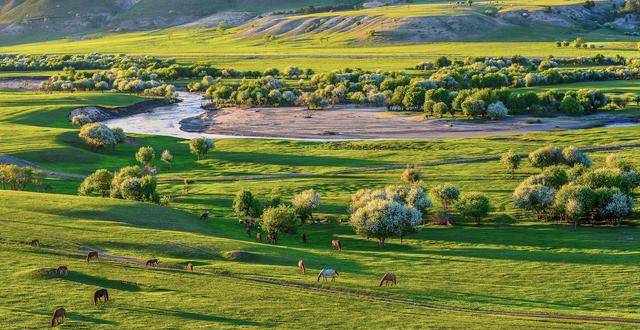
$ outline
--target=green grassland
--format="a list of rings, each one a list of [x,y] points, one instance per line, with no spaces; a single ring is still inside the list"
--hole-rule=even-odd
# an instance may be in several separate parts
[[[589,148],[608,146],[640,166],[640,132],[637,127],[536,133],[513,136],[421,141],[362,141],[325,143],[271,140],[218,140],[214,151],[199,162],[190,154],[184,141],[170,137],[139,136],[112,152],[96,153],[83,146],[66,117],[70,109],[84,105],[123,105],[138,101],[139,97],[109,93],[66,93],[0,92],[0,152],[32,161],[46,169],[70,175],[66,180],[49,179],[53,194],[0,192],[0,262],[8,267],[0,267],[0,317],[14,327],[29,328],[45,326],[49,312],[61,304],[70,311],[70,327],[157,327],[180,328],[207,327],[378,327],[567,328],[633,327],[640,320],[637,287],[640,282],[637,238],[640,232],[636,227],[573,229],[539,222],[512,207],[509,196],[520,180],[537,171],[525,165],[513,178],[505,173],[495,158],[510,148],[523,153],[547,144],[573,145]],[[376,243],[356,236],[348,226],[338,222],[346,216],[349,196],[358,189],[397,183],[401,170],[408,164],[416,164],[423,170],[425,187],[449,181],[465,190],[488,193],[497,209],[481,226],[463,223],[454,227],[427,226],[403,242],[392,240],[382,250]],[[286,198],[310,187],[320,192],[324,199],[318,217],[329,222],[301,227],[311,237],[308,244],[301,243],[297,235],[283,237],[278,246],[257,243],[246,235],[229,210],[234,194],[245,187],[263,198],[277,193]],[[133,152],[142,145],[171,150],[177,160],[171,168],[160,165],[160,191],[176,196],[171,208],[107,199],[73,197],[80,178],[98,168],[115,169],[135,162]],[[327,264],[337,268],[342,275],[334,284],[316,285],[314,273]],[[114,301],[98,308],[90,304],[90,294],[99,287],[109,288]],[[67,264],[72,272],[67,279],[49,279],[38,270]],[[399,286],[381,289],[376,287],[379,276],[390,270],[399,275]],[[107,254],[102,262],[87,264],[80,258],[87,248],[99,249]],[[159,257],[164,269],[146,270],[137,261]],[[331,252],[328,242],[335,236],[344,242],[345,252]],[[311,271],[306,275],[298,274],[295,265],[303,257]],[[202,209],[212,209],[212,221],[202,222],[196,219]],[[612,150],[591,152],[596,163],[603,160]],[[188,261],[196,264],[196,274],[185,273],[181,269]],[[34,249],[21,242],[39,238],[44,246]],[[239,261],[228,254],[239,250],[250,253]],[[184,179],[193,180],[188,193],[182,192]]]

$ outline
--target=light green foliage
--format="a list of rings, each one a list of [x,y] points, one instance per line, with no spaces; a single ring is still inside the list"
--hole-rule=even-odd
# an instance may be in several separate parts
[[[212,139],[202,137],[198,138],[194,138],[189,141],[189,147],[192,154],[196,155],[198,160],[206,156],[209,151],[214,147],[214,143]]]
[[[320,205],[321,201],[321,197],[319,193],[312,189],[308,189],[292,197],[291,203],[297,215],[302,222],[307,222],[313,218],[313,211],[317,209]]]
[[[140,147],[136,153],[135,157],[138,162],[142,165],[146,167],[148,167],[152,166],[155,158],[155,152],[153,148],[148,146],[143,146],[145,147]]]
[[[455,207],[462,217],[466,219],[471,219],[478,223],[488,215],[492,211],[492,207],[491,203],[489,199],[485,194],[475,192],[463,194],[457,202],[456,201]]]
[[[109,197],[111,188],[111,183],[113,179],[113,173],[105,169],[99,169],[84,179],[80,186],[78,191],[79,195],[86,196],[92,196]]]

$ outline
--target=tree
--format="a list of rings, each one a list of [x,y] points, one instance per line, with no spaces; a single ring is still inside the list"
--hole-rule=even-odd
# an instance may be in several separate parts
[[[112,130],[104,124],[100,123],[90,123],[82,126],[79,132],[79,138],[86,144],[90,147],[95,150],[103,149],[109,147],[114,148],[118,141],[116,136]]]
[[[445,56],[441,56],[437,58],[435,62],[436,67],[441,68],[447,67],[451,65],[451,61]]]
[[[79,195],[86,196],[92,196],[109,197],[111,188],[111,183],[113,179],[113,173],[105,169],[99,169],[84,179],[80,186],[78,191]]]
[[[443,102],[434,103],[431,109],[433,113],[439,115],[439,117],[442,117],[450,111],[449,108],[446,103]]]
[[[435,199],[438,200],[446,211],[449,211],[449,206],[453,203],[459,199],[460,193],[459,189],[455,186],[450,184],[443,184],[432,187],[430,191],[430,195]]]
[[[564,164],[564,159],[561,149],[553,146],[547,146],[535,150],[531,152],[528,156],[531,166],[539,168],[542,168],[555,165]]]
[[[487,110],[487,115],[490,119],[495,120],[499,120],[503,119],[507,117],[509,112],[507,108],[501,101],[497,101],[488,105]]]
[[[534,185],[526,184],[520,184],[513,193],[513,200],[516,207],[529,211],[531,211],[537,214],[540,219],[552,204],[556,193],[555,189],[538,184]]]
[[[258,202],[250,191],[246,190],[240,190],[236,195],[233,202],[233,210],[235,215],[239,220],[239,221],[244,223],[248,218],[257,218],[260,212]]]
[[[319,207],[321,201],[320,194],[313,189],[309,189],[302,192],[298,194],[293,197],[291,203],[296,213],[296,214],[303,223],[311,219],[312,219],[313,211]]]
[[[464,193],[456,204],[456,208],[463,218],[467,219],[472,218],[477,223],[479,223],[481,219],[485,218],[492,210],[492,206],[489,199],[486,195],[480,193],[473,192],[471,193]]]
[[[478,118],[486,116],[486,109],[485,102],[482,100],[473,98],[469,98],[464,101],[461,105],[463,113],[470,118]]]
[[[414,208],[393,200],[383,199],[373,199],[361,207],[351,214],[350,223],[356,233],[367,238],[377,238],[379,246],[383,246],[387,238],[396,236],[400,237],[404,236],[409,229],[413,229],[422,223],[422,216],[420,212]]]
[[[135,156],[136,160],[141,164],[146,167],[151,167],[155,158],[155,152],[153,148],[149,146],[144,146],[140,148],[139,149]]]
[[[195,155],[196,155],[198,160],[199,160],[203,157],[212,149],[214,145],[213,140],[208,138],[203,137],[199,137],[190,140],[189,142],[190,152]]]
[[[167,166],[171,167],[173,160],[173,156],[169,150],[164,150],[161,155],[161,159]]]
[[[416,168],[412,167],[407,167],[403,172],[401,175],[401,180],[406,183],[410,184],[414,184],[420,181],[421,179],[421,173]]]
[[[141,178],[143,174],[142,169],[138,166],[129,166],[119,169],[115,174],[111,182],[110,197],[113,198],[124,198],[121,187],[122,189],[123,182],[130,178]]]
[[[296,216],[295,210],[293,208],[283,205],[277,207],[267,208],[263,213],[260,219],[260,226],[264,232],[268,235],[268,237],[272,242],[277,243],[278,238],[281,233],[289,232],[297,226],[298,222]]]
[[[521,161],[521,156],[511,150],[507,151],[507,152],[503,153],[500,159],[500,163],[509,171],[512,177],[517,169],[519,168]]]

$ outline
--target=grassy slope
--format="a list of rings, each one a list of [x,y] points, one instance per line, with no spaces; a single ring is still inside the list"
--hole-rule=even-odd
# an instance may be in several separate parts
[[[636,56],[635,38],[626,37],[615,31],[604,29],[593,31],[569,31],[553,28],[517,28],[504,33],[488,34],[485,41],[463,42],[441,42],[418,44],[381,44],[359,40],[362,32],[330,34],[306,34],[296,39],[279,39],[268,41],[263,38],[251,39],[241,36],[245,26],[224,31],[213,29],[175,29],[119,34],[110,34],[92,39],[81,40],[63,39],[46,42],[0,47],[0,52],[39,53],[79,53],[102,52],[142,54],[176,57],[185,61],[199,60],[215,63],[221,66],[245,69],[263,69],[274,66],[283,68],[291,64],[323,70],[345,67],[358,67],[368,69],[401,69],[414,66],[421,61],[443,55],[459,57],[472,56],[508,56],[516,54],[534,56],[586,56],[598,54]],[[454,14],[462,11],[477,10],[451,7],[438,2],[422,4],[330,13],[311,14],[310,16],[335,15],[358,15],[385,16],[394,18],[418,15]],[[579,35],[603,47],[597,50],[577,49],[572,47],[556,48],[555,40],[570,40]],[[528,2],[514,0],[505,2],[504,11],[527,6],[540,7],[546,5],[559,5],[558,1],[545,0]]]
[[[313,283],[313,275],[299,276],[294,267],[298,258],[305,258],[313,270],[332,264],[344,273],[336,287],[366,292],[372,290],[377,277],[385,271],[395,271],[401,278],[401,286],[388,289],[402,299],[414,299],[423,303],[485,310],[536,311],[598,315],[615,315],[638,318],[638,293],[633,289],[639,282],[636,238],[640,233],[636,228],[569,230],[548,225],[513,223],[514,219],[527,220],[526,215],[512,209],[508,196],[519,180],[535,171],[525,166],[515,178],[509,178],[494,160],[454,165],[424,166],[425,185],[451,181],[467,191],[483,191],[491,196],[499,211],[487,225],[449,228],[427,228],[404,243],[393,241],[382,251],[373,242],[359,239],[346,226],[320,225],[304,228],[311,235],[311,245],[304,246],[294,237],[285,237],[278,247],[252,243],[229,213],[232,196],[241,188],[251,188],[262,198],[275,192],[287,197],[303,189],[314,188],[323,194],[322,214],[343,215],[350,194],[358,189],[396,182],[400,171],[366,171],[372,167],[494,155],[511,148],[522,152],[552,142],[557,144],[596,145],[637,141],[640,137],[637,128],[591,130],[524,135],[511,138],[482,138],[424,142],[356,142],[343,145],[285,141],[241,140],[216,141],[216,150],[204,161],[195,162],[178,139],[154,137],[138,137],[135,145],[120,146],[116,152],[104,154],[92,153],[80,145],[65,118],[73,104],[124,104],[136,99],[130,96],[92,93],[62,94],[14,93],[2,92],[0,96],[0,152],[26,158],[54,170],[85,174],[98,167],[116,168],[133,162],[132,154],[139,144],[171,149],[177,160],[172,170],[161,167],[161,191],[176,194],[175,207],[197,213],[203,208],[212,208],[214,220],[207,224],[197,223],[187,214],[144,205],[107,200],[0,192],[0,217],[4,230],[1,237],[12,242],[38,238],[53,248],[76,254],[80,245],[104,248],[112,254],[148,258],[154,256],[173,266],[193,261],[206,272],[231,271],[305,283]],[[110,325],[132,326],[156,322],[176,326],[269,326],[277,324],[299,326],[310,324],[319,326],[364,324],[373,311],[386,326],[408,322],[463,326],[476,319],[476,315],[420,311],[402,302],[383,315],[384,306],[340,295],[332,299],[319,294],[205,275],[188,275],[172,272],[152,272],[109,264],[87,265],[72,257],[5,243],[1,260],[13,266],[3,268],[2,280],[18,284],[0,293],[11,300],[0,299],[0,312],[23,328],[41,324],[54,305],[64,304],[76,313],[71,320],[81,326]],[[44,280],[30,277],[31,270],[65,263],[77,271],[69,280]],[[100,285],[113,289],[116,298],[110,307],[96,309],[88,304],[88,294]],[[219,256],[237,248],[259,254],[253,263],[234,263]],[[486,318],[479,321],[486,325],[527,326],[522,320]],[[242,178],[246,175],[265,175],[309,172],[309,178]],[[329,251],[327,243],[335,234],[345,242],[346,251],[340,255]],[[78,181],[52,182],[55,192],[74,193]],[[183,178],[195,180],[187,196],[180,194]],[[633,162],[638,162],[638,148],[623,151]],[[604,159],[606,152],[592,154],[597,161]],[[36,318],[25,318],[23,313],[31,313]]]

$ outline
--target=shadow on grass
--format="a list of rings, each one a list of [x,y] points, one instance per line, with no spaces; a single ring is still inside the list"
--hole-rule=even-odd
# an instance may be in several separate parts
[[[273,324],[253,321],[249,320],[235,319],[222,316],[201,313],[199,312],[192,312],[183,310],[165,309],[149,307],[128,306],[128,310],[133,312],[142,313],[159,316],[171,316],[187,320],[209,322],[223,323],[229,325],[249,327],[272,327],[275,325]]]
[[[109,289],[125,291],[131,292],[135,292],[142,291],[142,288],[137,284],[124,281],[117,280],[113,280],[103,277],[95,276],[87,274],[74,271],[70,271],[67,277],[61,278],[64,280],[90,286],[99,287]]]
[[[231,163],[247,163],[271,165],[294,166],[309,166],[330,167],[334,166],[349,167],[381,166],[391,164],[388,162],[363,159],[323,156],[319,156],[295,154],[280,154],[252,152],[242,152],[216,151],[211,154],[210,158]]]

